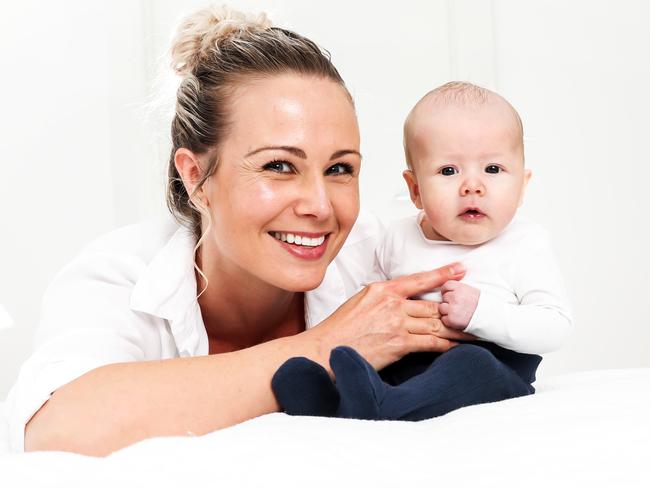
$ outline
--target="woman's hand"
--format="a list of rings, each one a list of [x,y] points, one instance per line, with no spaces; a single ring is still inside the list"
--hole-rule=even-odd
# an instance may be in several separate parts
[[[448,328],[442,323],[437,303],[423,300],[411,300],[407,298],[438,288],[447,281],[461,279],[465,272],[464,268],[459,262],[432,271],[413,274],[388,281],[372,283],[352,297],[317,327],[308,331],[311,337],[317,336],[321,345],[322,363],[327,364],[325,356],[329,357],[329,351],[336,346],[345,345],[352,347],[378,370],[396,361],[410,352],[432,351],[443,352],[456,345],[455,340],[474,340],[474,336]]]

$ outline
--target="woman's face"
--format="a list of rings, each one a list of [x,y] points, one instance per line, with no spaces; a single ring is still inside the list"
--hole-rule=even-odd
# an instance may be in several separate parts
[[[284,290],[305,291],[317,287],[323,279],[327,267],[337,254],[356,220],[359,208],[358,176],[360,171],[359,132],[354,109],[344,89],[331,80],[299,75],[282,75],[252,81],[237,89],[232,100],[231,121],[228,134],[218,149],[219,166],[203,188],[213,223],[201,258],[230,275],[269,284]]]

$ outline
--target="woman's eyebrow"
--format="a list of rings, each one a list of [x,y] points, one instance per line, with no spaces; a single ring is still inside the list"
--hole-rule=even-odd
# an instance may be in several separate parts
[[[333,153],[330,159],[331,160],[339,158],[348,154],[354,154],[362,158],[361,153],[355,150],[349,149],[343,149],[345,150],[340,150]]]
[[[247,158],[260,152],[268,150],[279,150],[286,151],[300,158],[305,159],[307,157],[304,151],[298,148],[291,146],[263,146],[265,147],[258,148],[252,151],[245,155],[246,159]]]
[[[260,152],[271,150],[279,150],[288,152],[302,159],[306,159],[307,157],[306,153],[301,149],[296,147],[290,146],[264,146],[251,151],[245,155],[245,159]],[[361,154],[357,150],[349,149],[345,149],[334,152],[330,158],[332,160],[339,158],[348,154],[354,154],[362,158]]]

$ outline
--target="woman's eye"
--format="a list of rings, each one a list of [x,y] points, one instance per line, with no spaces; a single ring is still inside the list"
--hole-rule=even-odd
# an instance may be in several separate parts
[[[456,168],[449,166],[445,167],[444,167],[440,170],[440,174],[441,174],[444,176],[452,176],[456,174],[457,174],[457,172]]]
[[[293,173],[293,166],[289,163],[285,161],[273,161],[264,165],[264,169],[279,173]]]
[[[485,168],[485,172],[488,173],[493,174],[497,174],[501,172],[502,171],[500,167],[495,165],[490,165]]]
[[[354,174],[354,169],[352,165],[347,163],[338,163],[326,169],[326,174],[330,175],[349,174]]]

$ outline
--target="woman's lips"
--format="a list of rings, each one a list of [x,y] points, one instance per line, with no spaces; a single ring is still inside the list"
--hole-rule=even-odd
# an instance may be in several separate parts
[[[308,260],[316,260],[321,258],[325,253],[328,243],[330,234],[306,233],[272,232],[268,233],[286,250],[295,257]],[[301,245],[296,243],[301,241]]]

